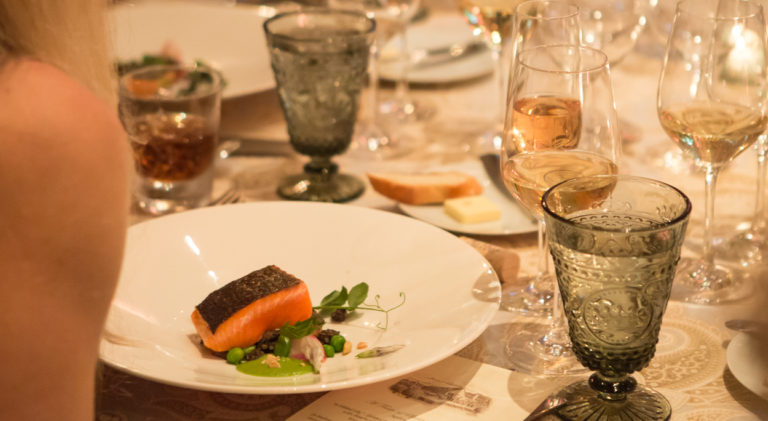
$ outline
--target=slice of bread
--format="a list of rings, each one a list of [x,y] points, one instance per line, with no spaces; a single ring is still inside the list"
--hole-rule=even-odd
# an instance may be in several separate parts
[[[479,195],[484,190],[477,179],[468,174],[456,171],[446,171],[444,172],[416,173],[396,173],[390,172],[368,173],[367,177],[376,191],[389,198],[402,203],[415,205],[432,204],[439,204],[450,198]]]

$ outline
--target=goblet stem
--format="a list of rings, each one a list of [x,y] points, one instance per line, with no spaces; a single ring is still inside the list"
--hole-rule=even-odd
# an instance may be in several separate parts
[[[626,374],[615,377],[605,376],[598,372],[593,374],[589,378],[588,383],[593,390],[597,391],[600,397],[605,400],[615,402],[625,400],[628,394],[634,391],[637,386],[637,381],[632,377]]]
[[[322,181],[327,181],[338,171],[338,165],[332,162],[330,156],[311,156],[309,163],[305,164],[304,171],[309,174],[315,174],[320,175]]]

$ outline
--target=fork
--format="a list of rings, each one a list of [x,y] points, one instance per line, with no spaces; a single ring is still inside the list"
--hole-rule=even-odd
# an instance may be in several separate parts
[[[229,204],[233,204],[239,202],[241,198],[240,192],[237,186],[233,185],[217,197],[213,199],[209,202],[208,206],[213,206]]]

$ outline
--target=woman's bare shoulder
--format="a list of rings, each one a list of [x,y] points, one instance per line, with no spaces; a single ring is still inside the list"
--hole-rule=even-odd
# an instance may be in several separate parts
[[[24,132],[26,143],[30,140],[29,136],[34,136],[44,141],[51,136],[61,139],[75,137],[82,141],[95,140],[105,141],[105,137],[121,137],[123,133],[115,109],[100,99],[84,86],[54,66],[37,61],[26,59],[17,59],[6,63],[0,71],[0,96],[4,97],[0,104],[0,129],[11,135],[16,131]]]

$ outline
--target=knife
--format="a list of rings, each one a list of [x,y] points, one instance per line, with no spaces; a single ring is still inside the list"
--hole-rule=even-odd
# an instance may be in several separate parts
[[[443,64],[469,56],[489,50],[484,40],[475,39],[465,43],[456,43],[446,46],[428,49],[419,49],[411,51],[411,65],[413,69],[433,66]]]

